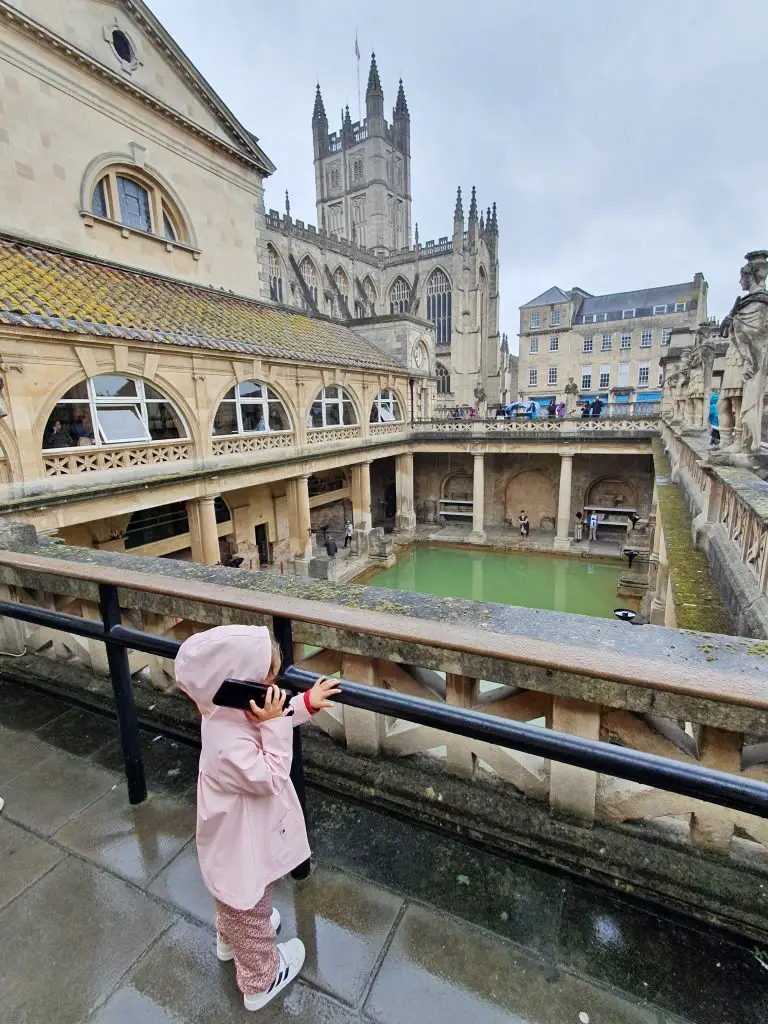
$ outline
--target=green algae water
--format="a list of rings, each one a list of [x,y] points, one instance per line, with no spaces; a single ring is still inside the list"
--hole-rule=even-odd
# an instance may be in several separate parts
[[[400,556],[396,565],[359,580],[367,585],[444,597],[452,597],[603,617],[612,617],[614,608],[621,603],[616,596],[616,586],[621,570],[619,566],[613,566],[584,559],[512,552],[504,553],[458,548],[416,545]]]

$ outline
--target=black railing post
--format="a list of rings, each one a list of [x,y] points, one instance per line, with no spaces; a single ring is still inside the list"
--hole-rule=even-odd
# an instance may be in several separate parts
[[[99,588],[101,614],[106,635],[105,642],[110,677],[115,697],[119,734],[130,803],[134,805],[142,803],[147,798],[147,789],[141,750],[138,721],[129,666],[128,651],[125,646],[110,639],[110,630],[121,623],[117,586],[101,584]]]
[[[305,823],[308,824],[301,732],[299,728],[293,728],[293,750],[291,768],[291,779],[297,794],[304,815]],[[273,621],[274,634],[280,648],[282,659],[282,673],[293,666],[293,650],[292,627],[290,619],[274,616]],[[311,861],[307,860],[295,868],[291,873],[292,877],[298,881],[309,877],[311,870]]]

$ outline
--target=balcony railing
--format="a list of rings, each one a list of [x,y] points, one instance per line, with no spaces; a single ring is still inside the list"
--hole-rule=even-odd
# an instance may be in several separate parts
[[[56,477],[89,472],[128,468],[161,463],[185,461],[192,459],[194,444],[190,439],[176,441],[162,441],[138,445],[132,444],[103,447],[83,446],[59,453],[43,452],[43,463],[46,477]]]
[[[295,434],[291,431],[283,432],[267,432],[245,435],[236,435],[225,437],[217,437],[212,440],[213,456],[241,454],[279,449],[289,449],[295,447]]]
[[[307,438],[306,443],[309,445],[317,445],[345,440],[353,440],[359,438],[361,434],[361,429],[359,425],[351,425],[349,426],[340,426],[321,428],[309,428],[307,431]]]

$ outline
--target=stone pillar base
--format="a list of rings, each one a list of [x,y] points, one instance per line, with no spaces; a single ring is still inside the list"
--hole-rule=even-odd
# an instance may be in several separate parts
[[[555,536],[553,546],[554,550],[559,551],[570,551],[572,540],[570,537],[563,538]]]
[[[356,529],[353,534],[352,541],[352,553],[358,556],[368,555],[369,547],[369,537],[370,531],[367,529]]]
[[[650,622],[652,625],[665,626],[666,603],[654,597],[651,602],[650,609]]]
[[[404,533],[410,533],[414,532],[416,524],[416,516],[414,512],[396,514],[395,523],[395,532],[399,534]]]
[[[469,542],[473,544],[481,545],[487,543],[487,536],[485,532],[480,532],[472,531],[469,536]]]
[[[308,578],[310,574],[310,564],[311,558],[296,557],[294,560],[294,569],[297,576]]]

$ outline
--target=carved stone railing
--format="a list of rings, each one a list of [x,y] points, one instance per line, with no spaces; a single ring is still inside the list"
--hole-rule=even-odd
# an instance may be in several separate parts
[[[407,431],[407,425],[403,422],[390,422],[384,423],[370,424],[369,429],[370,436],[377,437],[395,435],[404,435]]]
[[[493,435],[497,437],[513,435],[526,436],[550,436],[555,435],[570,436],[598,435],[614,433],[658,434],[660,422],[658,417],[619,417],[587,419],[576,418],[572,419],[552,420],[544,418],[532,420],[523,419],[517,420],[464,418],[460,419],[435,419],[414,424],[410,429],[412,434],[434,434]]]
[[[47,452],[43,453],[45,477],[56,477],[88,472],[128,468],[154,464],[187,461],[193,459],[194,442],[187,440],[166,441],[137,445],[132,444],[107,447],[84,446],[59,453]]]
[[[451,601],[352,585],[315,584],[291,578],[75,548],[22,546],[20,551],[0,551],[1,597],[97,619],[98,582],[117,583],[126,624],[179,640],[213,624],[269,621],[273,613],[292,619],[296,662],[307,669],[519,721],[768,781],[768,651],[754,641],[581,618],[575,633],[571,615],[455,600]],[[515,848],[550,848],[556,861],[639,885],[631,872],[654,860],[643,887],[652,885],[678,900],[688,883],[709,914],[721,894],[707,891],[718,865],[729,864],[747,887],[740,916],[749,920],[759,877],[766,894],[753,913],[764,920],[768,893],[768,820],[436,730],[378,716],[349,706],[320,712],[312,721],[346,757],[375,758],[349,763],[318,747],[325,786],[339,770],[338,785],[435,818],[445,817]],[[0,649],[15,658],[0,657],[0,673],[78,683],[93,694],[108,673],[102,644],[0,619]],[[140,705],[149,711],[174,686],[173,662],[134,652],[129,655]],[[699,852],[672,882],[664,873],[687,846]],[[187,704],[173,695],[164,715],[188,714]],[[480,790],[476,799],[455,788],[456,780]],[[392,782],[381,768],[382,757],[392,760]],[[397,789],[401,771],[411,772],[410,781]],[[612,839],[605,830],[620,825]]]
[[[316,445],[356,439],[361,436],[361,429],[359,425],[353,426],[345,426],[322,428],[308,428],[306,440],[307,445]]]
[[[279,449],[287,449],[295,447],[295,436],[293,432],[269,433],[265,432],[243,436],[216,437],[212,441],[212,451],[214,456],[241,454]]]

